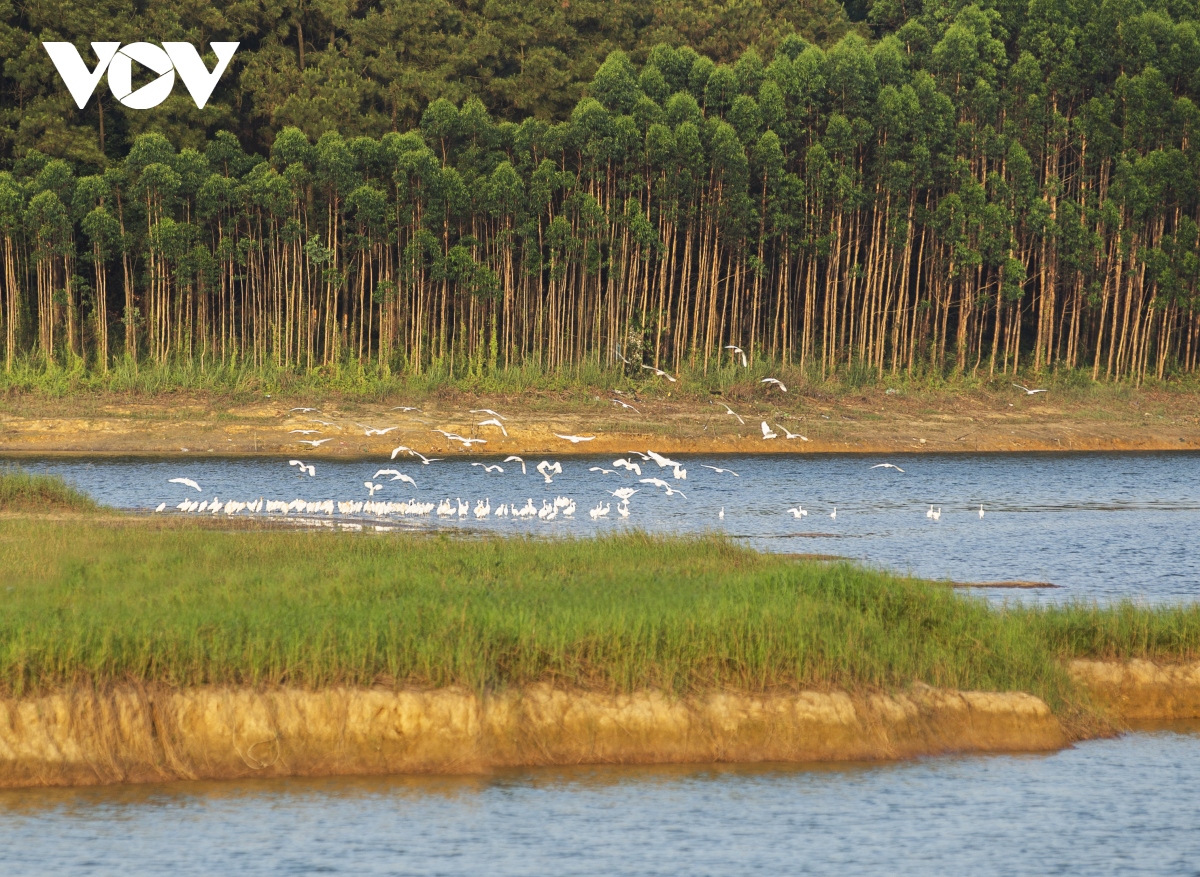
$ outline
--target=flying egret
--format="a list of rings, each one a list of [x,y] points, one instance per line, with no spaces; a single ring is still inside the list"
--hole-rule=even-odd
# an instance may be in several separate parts
[[[511,455],[502,462],[519,462],[521,465],[523,475],[527,474],[526,466],[525,463],[521,457],[515,455]]]
[[[314,440],[299,440],[298,443],[307,444],[314,448],[314,449],[327,442],[333,440],[330,438],[324,438],[326,439]]]
[[[675,468],[679,468],[681,464],[669,458],[651,451],[647,451],[649,458],[658,464],[660,468],[665,468],[670,467]]]
[[[778,438],[778,434],[772,431],[766,421],[762,421],[761,426],[764,441]]]
[[[791,440],[799,438],[803,441],[810,441],[807,437],[797,433],[792,433],[785,427],[777,424],[775,428],[783,430],[786,440]]]
[[[552,433],[557,437],[570,442],[573,444],[594,440],[596,436],[587,436],[565,435],[556,433]]]
[[[978,515],[981,520],[984,517],[985,513],[982,505],[981,503],[978,511]]]
[[[1031,389],[1023,385],[1017,383],[1013,383],[1013,386],[1022,390],[1023,390],[1026,395],[1034,395],[1040,393],[1045,393],[1049,391],[1046,389]]]
[[[305,407],[296,407],[291,409],[290,409],[289,413],[296,412],[306,413],[310,413],[320,410],[315,408]]]
[[[371,481],[364,481],[363,486],[369,490],[369,494],[372,498],[376,492],[385,486],[381,484],[376,484]]]
[[[769,377],[761,380],[760,383],[765,383],[777,385],[781,391],[785,393],[788,392],[786,386],[778,379]]]
[[[687,476],[687,470],[677,464],[673,470],[673,477],[677,480],[686,480]]]
[[[395,411],[410,412],[419,410],[418,408],[410,406],[397,406],[390,409],[390,410]]]
[[[542,460],[535,469],[543,476],[546,484],[552,483],[551,473],[556,474],[561,474],[562,470],[561,463],[557,462],[552,464],[545,460]]]
[[[621,400],[617,399],[611,399],[610,401],[614,403],[619,405],[625,409],[631,410],[635,413],[640,414],[640,411],[633,406]]]
[[[739,474],[731,470],[709,465],[705,464],[701,464],[703,468],[708,468],[718,474],[723,474],[727,473],[732,475],[735,477],[740,477]]]
[[[380,428],[366,428],[365,436],[383,435],[400,428],[397,426],[379,429]]]
[[[872,469],[884,468],[895,469],[897,472],[904,473],[904,470],[897,466],[893,464],[889,463],[880,463],[882,464],[877,464],[870,467]]]
[[[338,428],[335,423],[325,421],[317,419],[310,419],[309,423],[310,422],[315,422],[324,426]]]
[[[628,454],[639,457],[642,461],[646,461],[651,459],[649,455],[636,451],[629,451]]]
[[[731,344],[732,345],[725,345],[724,349],[731,350],[736,355],[740,355],[742,361],[743,367],[748,367],[747,357],[741,348]]]
[[[617,474],[615,469],[606,469],[602,467],[598,466],[594,466],[589,468],[589,472],[599,472],[602,474]]]
[[[648,365],[642,364],[641,368],[654,372],[657,376],[665,378],[670,382],[674,383],[678,380],[661,369]]]
[[[489,465],[479,462],[470,463],[472,467],[482,467],[486,474],[495,471],[501,473],[504,471],[502,467],[498,465]]]
[[[721,403],[726,410],[726,413],[734,417],[738,420],[740,424],[744,425],[745,421],[725,403]]]
[[[624,487],[610,493],[612,495],[625,502],[628,502],[629,498],[641,490],[627,487]]]
[[[657,487],[670,488],[667,482],[659,478],[642,478],[639,483],[646,483]]]
[[[315,434],[319,432],[318,430],[304,429],[295,429],[288,431],[292,434],[301,434],[306,435]]]
[[[411,450],[406,446],[398,446],[392,450],[391,454],[390,459],[394,460],[401,452],[405,452]]]
[[[479,426],[494,426],[501,429],[503,435],[506,437],[508,436],[506,429],[498,418],[492,418],[478,423]]]
[[[188,478],[174,478],[168,480],[168,483],[180,484],[194,489],[199,492],[201,488],[199,484],[193,480]]]
[[[408,449],[408,453],[419,458],[424,466],[432,462],[440,461],[444,458],[427,458],[415,450]]]
[[[461,442],[468,450],[472,444],[477,443],[482,444],[487,443],[485,439],[467,438],[457,434],[448,432],[439,429],[435,429],[431,431],[439,432],[449,440]]]
[[[468,412],[474,414],[482,413],[489,414],[501,420],[507,420],[508,418],[491,409],[472,409]]]
[[[616,468],[624,468],[640,477],[641,475],[641,469],[640,465],[629,460],[623,459],[614,460],[612,465]]]

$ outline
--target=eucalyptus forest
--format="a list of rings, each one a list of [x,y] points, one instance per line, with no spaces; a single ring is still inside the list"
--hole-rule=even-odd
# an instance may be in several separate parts
[[[235,3],[182,11],[145,40],[185,37],[247,41],[204,112],[173,98],[159,112],[126,113],[102,89],[78,112],[36,41],[73,38],[86,59],[97,29],[66,35],[45,7],[6,7],[0,219],[0,336],[5,366],[69,364],[102,373],[118,362],[312,370],[354,364],[386,374],[416,374],[437,367],[477,374],[515,366],[706,372],[740,355],[823,378],[842,374],[979,376],[1072,370],[1098,380],[1163,380],[1197,371],[1200,349],[1200,167],[1196,152],[1200,58],[1197,3],[1094,0],[962,3],[876,1],[867,7],[682,5],[666,14],[632,2],[593,7],[580,19],[563,18],[571,4],[529,4],[521,33],[507,38],[491,26],[513,21],[473,4],[290,4],[265,24]]]

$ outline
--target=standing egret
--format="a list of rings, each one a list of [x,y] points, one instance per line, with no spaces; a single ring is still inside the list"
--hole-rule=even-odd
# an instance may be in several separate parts
[[[808,511],[803,509],[802,506],[798,506],[794,508],[788,509],[788,512],[792,514],[794,518],[799,519],[807,515]]]
[[[719,512],[718,517],[720,520],[724,520],[725,514],[724,507],[722,506]]]
[[[981,520],[984,517],[985,513],[982,505],[981,503],[978,511],[978,515]]]
[[[832,511],[830,515],[831,519],[836,520],[837,514],[836,506],[834,506]]]

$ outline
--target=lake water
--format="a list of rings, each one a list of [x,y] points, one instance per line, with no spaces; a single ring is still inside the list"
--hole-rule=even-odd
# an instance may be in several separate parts
[[[547,769],[471,777],[433,777],[306,779],[0,792],[0,870],[8,877],[31,875],[282,875],[323,873],[357,875],[697,875],[798,874],[893,875],[1195,875],[1200,873],[1200,736],[1195,725],[1091,742],[1051,755],[951,757],[882,765],[742,766]]]
[[[375,500],[490,500],[490,504],[540,505],[561,495],[576,500],[574,519],[455,518],[353,515],[307,516],[308,523],[393,528],[449,528],[580,535],[633,527],[659,532],[723,531],[768,551],[846,556],[891,569],[964,582],[1021,580],[1054,583],[1059,590],[989,592],[994,599],[1133,599],[1146,602],[1190,601],[1200,595],[1200,560],[1195,549],[1200,528],[1200,455],[1188,452],[1152,454],[844,455],[711,457],[675,455],[686,469],[686,479],[673,479],[672,470],[632,457],[642,468],[641,477],[658,477],[683,493],[671,496],[624,470],[608,475],[591,468],[612,468],[613,458],[557,457],[563,471],[549,485],[534,470],[541,457],[528,457],[525,476],[518,465],[487,457],[460,457],[426,465],[405,456],[396,461],[315,461],[316,476],[302,476],[283,459],[174,458],[22,459],[23,466],[59,473],[97,499],[122,508],[149,510],[166,501],[169,514],[182,499],[367,500],[364,484],[381,468],[401,470],[415,479],[417,488],[379,476],[385,486]],[[640,490],[630,500],[628,518],[619,518],[612,491],[624,486]],[[602,501],[610,505],[609,516],[593,521],[587,511]],[[198,481],[203,492],[167,482],[175,476]],[[504,473],[488,473],[471,462],[503,465]],[[786,510],[800,507],[810,513],[797,520]],[[930,506],[942,511],[938,521],[926,517]],[[706,465],[733,470],[738,476],[707,470]],[[886,462],[903,469],[871,468]]]

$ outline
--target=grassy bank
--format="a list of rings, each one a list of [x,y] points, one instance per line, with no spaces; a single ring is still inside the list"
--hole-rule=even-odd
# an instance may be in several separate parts
[[[69,485],[59,477],[30,472],[18,467],[0,466],[0,512],[44,512],[51,511],[74,512],[89,512],[97,510],[98,506],[94,500]]]
[[[571,541],[342,535],[257,528],[199,529],[182,522],[88,519],[60,520],[0,519],[0,690],[24,695],[77,683],[368,685],[502,687],[544,681],[608,692],[660,687],[682,692],[724,687],[748,691],[809,688],[895,689],[920,681],[938,687],[1035,693],[1066,715],[1080,706],[1061,659],[1075,656],[1189,658],[1200,656],[1200,609],[1087,608],[998,610],[946,587],[841,563],[804,562],[756,553],[718,537],[661,539],[638,535]]]

